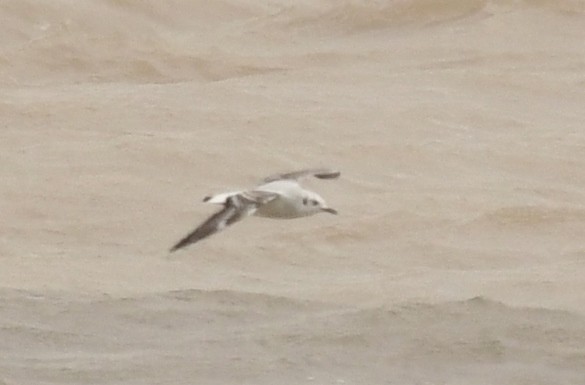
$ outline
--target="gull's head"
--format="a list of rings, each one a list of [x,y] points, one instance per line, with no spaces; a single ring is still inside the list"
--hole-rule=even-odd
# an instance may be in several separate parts
[[[307,192],[307,194],[303,196],[302,201],[303,208],[305,212],[309,215],[316,214],[322,212],[326,212],[332,214],[337,214],[337,211],[335,209],[328,207],[328,206],[323,198],[317,194],[312,192]]]

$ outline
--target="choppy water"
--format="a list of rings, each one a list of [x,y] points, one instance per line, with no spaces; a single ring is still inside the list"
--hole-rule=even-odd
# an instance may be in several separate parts
[[[234,0],[212,1],[6,1],[0,7],[0,384],[341,384],[584,384],[585,372],[585,203],[585,134],[582,115],[585,104],[585,3],[581,1],[280,1]],[[170,245],[214,210],[199,201],[209,193],[246,186],[271,173],[309,166],[330,166],[342,170],[340,181],[308,181],[341,215],[282,221],[252,218],[172,257],[165,254]]]

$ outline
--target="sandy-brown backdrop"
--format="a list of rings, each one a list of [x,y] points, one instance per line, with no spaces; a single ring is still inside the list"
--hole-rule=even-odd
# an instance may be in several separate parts
[[[585,384],[585,2],[578,0],[302,0],[134,1],[112,0],[1,0],[0,4],[0,384],[508,384],[512,385]],[[339,181],[306,181],[341,213],[288,221],[252,218],[170,257],[166,250],[215,209],[200,202],[205,194],[249,186],[267,174],[312,166],[336,167],[344,173]]]

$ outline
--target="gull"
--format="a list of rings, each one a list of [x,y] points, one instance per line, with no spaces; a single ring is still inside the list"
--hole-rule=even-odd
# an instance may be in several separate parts
[[[338,214],[335,209],[328,207],[325,201],[319,194],[302,188],[299,183],[299,179],[310,176],[322,179],[334,179],[339,177],[340,172],[321,168],[316,168],[272,175],[264,179],[261,184],[250,190],[227,192],[205,197],[203,201],[207,203],[223,205],[222,209],[211,216],[198,227],[175,244],[170,250],[170,253],[190,245],[218,232],[250,215],[280,219],[290,219],[308,216],[323,212]]]

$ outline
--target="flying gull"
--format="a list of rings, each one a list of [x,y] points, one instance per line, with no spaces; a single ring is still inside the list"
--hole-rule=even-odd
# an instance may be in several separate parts
[[[337,214],[337,211],[329,207],[321,196],[314,192],[302,188],[298,182],[302,177],[313,176],[320,179],[333,179],[339,177],[340,172],[327,169],[308,169],[298,171],[273,175],[264,179],[261,184],[250,190],[229,192],[205,197],[202,201],[209,203],[223,205],[222,209],[214,214],[170,249],[173,252],[203,239],[251,215],[281,219],[290,219],[313,215],[322,212]]]

